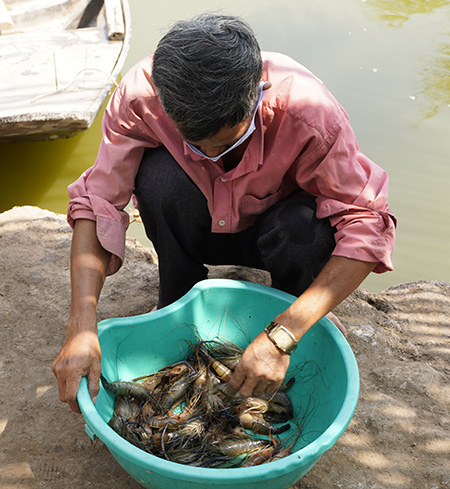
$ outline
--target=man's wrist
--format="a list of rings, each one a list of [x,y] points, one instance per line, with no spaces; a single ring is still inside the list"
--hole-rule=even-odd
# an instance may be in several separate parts
[[[96,335],[98,330],[96,308],[91,306],[87,307],[81,308],[79,309],[71,307],[67,323],[67,333],[73,336],[79,333],[90,332],[94,332]]]

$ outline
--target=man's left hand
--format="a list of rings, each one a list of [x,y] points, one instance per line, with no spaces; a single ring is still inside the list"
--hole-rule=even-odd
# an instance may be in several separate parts
[[[247,347],[229,382],[227,393],[231,395],[239,394],[244,397],[248,397],[253,396],[258,397],[265,393],[270,394],[274,393],[284,380],[289,365],[290,359],[288,354],[283,353],[275,347],[265,332],[261,332]]]

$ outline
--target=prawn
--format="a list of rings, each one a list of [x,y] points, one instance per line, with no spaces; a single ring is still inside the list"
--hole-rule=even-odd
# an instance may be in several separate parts
[[[269,462],[269,461],[273,460],[277,450],[277,446],[269,446],[256,451],[249,455],[248,459],[243,463],[242,467],[254,466]]]
[[[248,439],[225,439],[216,444],[215,447],[218,450],[223,454],[232,457],[236,457],[241,455],[250,453],[270,446],[270,442],[267,440],[246,438]]]
[[[114,413],[110,420],[109,419],[108,425],[116,432],[121,435],[123,434],[124,430],[125,422],[135,419],[139,410],[139,406],[135,401],[124,396],[118,396],[115,401],[114,409]]]
[[[215,359],[210,353],[207,349],[204,344],[206,342],[201,342],[198,346],[198,350],[203,357],[208,361],[212,368],[215,372],[219,379],[227,383],[230,379],[233,372],[221,362]]]
[[[223,411],[225,407],[225,405],[222,397],[220,397],[218,392],[215,391],[215,385],[217,385],[218,380],[209,372],[207,371],[206,381],[205,382],[201,393],[200,402],[204,409],[207,416],[212,417],[216,413]]]
[[[252,397],[246,398],[238,398],[238,401],[234,404],[233,409],[233,414],[241,414],[249,412],[256,414],[261,414],[266,413],[269,407],[268,402],[260,398]]]
[[[175,414],[171,411],[165,413],[158,416],[154,416],[147,419],[147,425],[153,428],[158,429],[162,429],[166,427],[166,425],[179,425],[184,423],[188,423],[194,419],[199,417],[199,413],[195,412],[185,409],[180,414]]]
[[[276,427],[265,420],[262,415],[256,415],[249,413],[238,414],[237,418],[242,427],[252,430],[255,433],[268,435],[271,434],[277,435],[282,433],[286,431],[290,428],[290,424],[286,424],[280,427]]]
[[[177,405],[183,400],[186,399],[187,390],[190,385],[194,382],[197,375],[196,373],[181,379],[169,386],[167,391],[160,400],[159,407],[162,412],[167,411],[173,409]]]
[[[273,423],[278,423],[285,422],[293,418],[294,411],[293,406],[289,398],[285,392],[276,391],[268,400],[267,405],[267,410],[265,414],[265,418],[269,420]],[[264,399],[264,396],[261,397]]]
[[[213,340],[207,342],[209,349],[214,357],[224,365],[232,371],[236,367],[240,360],[244,350],[240,347],[228,340],[224,340],[221,342]]]
[[[127,395],[135,399],[147,401],[147,400],[152,399],[156,402],[155,398],[152,395],[141,383],[137,382],[128,382],[120,381],[108,382],[102,374],[101,374],[100,378],[103,386],[106,390],[116,395]]]

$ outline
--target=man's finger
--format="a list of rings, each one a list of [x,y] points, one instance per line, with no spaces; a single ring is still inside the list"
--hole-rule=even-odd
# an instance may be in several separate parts
[[[245,375],[241,374],[239,371],[239,365],[235,370],[227,384],[225,391],[225,395],[226,394],[232,397],[236,395],[239,391],[241,387],[245,380]]]
[[[258,381],[254,378],[246,377],[245,381],[241,386],[239,390],[239,394],[243,397],[248,397],[252,396],[257,385]]]
[[[278,389],[279,386],[280,385],[275,382],[268,382],[266,385],[265,392],[266,394],[271,395],[275,393]]]
[[[231,397],[235,396],[239,391],[241,385],[231,381],[231,378],[230,380],[227,384],[225,390],[224,389],[225,394]]]
[[[256,397],[259,397],[264,394],[267,390],[267,388],[271,383],[270,381],[268,382],[262,380],[258,382],[258,383],[254,389],[253,391],[253,395]]]
[[[236,395],[239,390],[239,388],[234,386],[229,383],[228,383],[224,391],[226,395],[232,397]]]
[[[66,381],[65,400],[72,411],[77,412],[75,413],[82,414],[78,404],[77,399],[77,394],[79,385],[81,380],[81,375],[72,379]]]
[[[59,398],[61,402],[66,402],[66,395],[65,397],[66,386],[65,379],[63,378],[58,378],[57,376],[58,384],[58,388]]]
[[[87,376],[88,388],[89,394],[91,398],[93,403],[95,403],[95,401],[99,392],[99,387],[100,389],[99,382],[100,372],[98,372],[93,368],[92,367]]]

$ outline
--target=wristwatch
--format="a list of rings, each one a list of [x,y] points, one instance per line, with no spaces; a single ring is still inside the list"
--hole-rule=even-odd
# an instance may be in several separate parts
[[[282,325],[273,321],[263,330],[267,333],[269,338],[276,347],[282,352],[290,355],[294,352],[297,347],[297,341],[293,333],[286,328]]]

